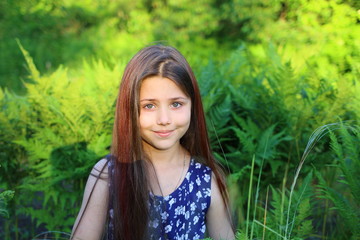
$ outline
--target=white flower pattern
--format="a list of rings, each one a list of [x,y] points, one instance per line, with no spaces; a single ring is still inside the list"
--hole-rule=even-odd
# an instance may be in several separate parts
[[[192,157],[188,171],[183,181],[175,191],[169,195],[164,197],[154,195],[150,193],[149,202],[148,204],[149,208],[148,239],[155,240],[184,240],[201,239],[205,238],[206,227],[205,222],[205,216],[210,205],[211,191],[211,169],[203,164],[196,162]],[[114,228],[113,219],[113,209],[111,204],[109,210],[109,221],[107,239],[114,240],[113,232]],[[109,160],[108,164],[110,175],[114,175],[114,162]],[[110,181],[109,186],[111,188],[112,181]]]
[[[159,226],[155,228],[154,224],[149,224],[149,239],[170,240],[184,240],[201,239],[205,237],[206,228],[205,221],[205,216],[210,205],[211,189],[211,169],[208,167],[191,159],[189,169],[184,180],[174,192],[165,197],[150,195],[150,219],[149,223],[154,222],[154,219],[159,219],[161,222]]]

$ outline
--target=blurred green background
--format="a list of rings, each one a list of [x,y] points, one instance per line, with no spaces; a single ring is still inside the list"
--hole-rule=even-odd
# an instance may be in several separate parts
[[[141,0],[1,0],[0,8],[0,239],[43,239],[45,235],[60,239],[69,233],[81,203],[83,189],[91,167],[109,151],[116,95],[124,67],[131,57],[144,46],[160,43],[178,48],[188,60],[193,68],[200,84],[212,147],[217,158],[224,167],[227,175],[234,219],[238,232],[237,239],[360,239],[360,137],[358,124],[360,113],[360,2],[353,0]]]

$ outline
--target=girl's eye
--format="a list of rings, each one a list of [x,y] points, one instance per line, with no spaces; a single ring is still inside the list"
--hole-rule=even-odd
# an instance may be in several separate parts
[[[146,109],[153,109],[155,106],[152,104],[147,104],[143,107]]]
[[[178,102],[174,102],[173,104],[172,102],[172,107],[174,108],[178,108],[182,106],[182,103]]]

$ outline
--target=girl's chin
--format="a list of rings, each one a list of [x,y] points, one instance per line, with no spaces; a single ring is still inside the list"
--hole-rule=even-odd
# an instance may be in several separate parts
[[[157,143],[152,143],[146,142],[144,146],[145,152],[146,150],[149,151],[155,150],[158,151],[164,151],[179,147],[180,146],[180,142],[172,143],[165,144],[164,142],[163,144]]]

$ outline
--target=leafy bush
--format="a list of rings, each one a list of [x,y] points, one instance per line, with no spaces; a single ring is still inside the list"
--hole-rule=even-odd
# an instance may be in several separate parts
[[[358,146],[360,139],[360,128],[357,126],[350,126],[346,123],[341,125],[339,130],[335,131],[330,131],[331,147],[335,156],[334,165],[328,166],[335,170],[335,177],[331,182],[321,173],[320,169],[317,173],[319,192],[319,196],[324,199],[330,201],[333,207],[329,207],[329,218],[334,217],[331,213],[331,211],[337,211],[340,217],[340,221],[336,222],[342,227],[337,228],[335,233],[345,239],[359,239],[360,235],[360,162],[360,152]]]
[[[6,150],[2,154],[2,165],[1,169],[5,174],[1,174],[2,182],[1,186],[13,187],[16,191],[12,210],[18,209],[15,215],[24,214],[31,216],[37,226],[43,226],[47,229],[52,230],[62,229],[69,232],[81,202],[82,192],[90,169],[99,159],[108,153],[111,139],[114,105],[120,78],[120,64],[111,69],[101,62],[84,63],[82,74],[75,75],[62,67],[50,75],[46,76],[39,73],[27,52],[21,47],[28,65],[32,83],[26,83],[27,93],[26,97],[19,97],[14,94],[2,92],[1,105],[4,110],[1,114],[1,126],[4,126],[2,141],[7,144],[1,146]],[[22,208],[17,207],[21,204]]]
[[[253,45],[255,48],[262,44],[272,42],[279,47],[286,60],[291,60],[295,71],[302,71],[305,64],[319,71],[324,79],[331,79],[333,75],[340,75],[349,79],[355,74],[359,74],[359,65],[357,60],[360,54],[358,23],[359,18],[357,1],[299,0],[295,1],[277,0],[231,0],[219,1],[203,0],[199,1],[179,0],[142,0],[134,2],[105,0],[101,1],[78,1],[36,0],[31,2],[22,0],[8,0],[0,2],[0,47],[1,57],[4,61],[0,61],[0,86],[10,88],[15,91],[24,93],[25,89],[21,81],[27,75],[22,63],[22,56],[14,39],[19,38],[24,46],[31,54],[39,70],[43,73],[54,72],[62,63],[73,69],[79,68],[83,59],[95,57],[108,64],[115,64],[118,59],[129,59],[140,47],[156,42],[164,42],[175,46],[187,55],[193,66],[201,67],[207,64],[209,59],[223,60],[243,42]]]

